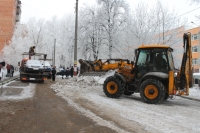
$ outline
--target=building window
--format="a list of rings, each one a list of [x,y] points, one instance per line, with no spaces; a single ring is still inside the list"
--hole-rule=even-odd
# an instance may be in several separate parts
[[[192,59],[193,64],[197,64],[197,59],[195,58],[196,59]]]
[[[193,34],[192,36],[192,40],[197,40],[198,38],[198,34]]]
[[[197,52],[198,50],[197,46],[193,46],[192,48],[192,52]]]

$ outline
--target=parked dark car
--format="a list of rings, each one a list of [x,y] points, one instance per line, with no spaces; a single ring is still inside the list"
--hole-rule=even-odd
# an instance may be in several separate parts
[[[61,74],[65,75],[65,70],[62,68],[60,68],[58,72],[57,71],[56,75],[63,75]]]

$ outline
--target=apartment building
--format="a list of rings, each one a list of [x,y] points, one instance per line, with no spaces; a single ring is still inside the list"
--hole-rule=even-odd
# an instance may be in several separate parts
[[[4,47],[5,45],[9,45],[9,41],[11,40],[15,27],[16,23],[20,21],[21,11],[21,1],[19,0],[0,0],[0,52]]]
[[[165,37],[167,41],[168,38],[167,37],[175,36],[174,40],[173,40],[174,42],[169,41],[167,44],[166,42],[166,44],[171,46],[174,50],[175,56],[174,54],[175,65],[178,61],[179,66],[182,59],[183,53],[183,33],[191,32],[191,37],[192,53],[192,57],[193,69],[195,73],[200,73],[200,27],[196,27],[191,29],[186,30],[184,26],[182,26],[177,28],[176,28],[169,31],[167,32],[169,33],[165,33]],[[173,43],[173,45],[170,44]],[[177,43],[174,43],[175,42]]]
[[[200,27],[195,27],[197,28],[193,28],[186,31],[186,32],[190,32],[191,34],[191,38],[192,50],[193,54],[192,52],[192,58],[193,62],[194,72],[200,72]]]

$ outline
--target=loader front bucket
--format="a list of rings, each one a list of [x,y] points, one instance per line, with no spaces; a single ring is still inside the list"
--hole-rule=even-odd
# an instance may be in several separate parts
[[[92,63],[94,62],[90,61],[79,59],[80,67],[80,75],[82,75],[86,72],[89,72],[94,71]]]

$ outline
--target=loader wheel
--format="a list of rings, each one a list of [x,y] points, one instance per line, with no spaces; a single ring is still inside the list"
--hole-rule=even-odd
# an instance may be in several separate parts
[[[123,91],[123,88],[120,81],[116,78],[113,76],[109,76],[111,77],[106,78],[105,82],[104,80],[103,90],[106,96],[112,98],[118,98],[122,95]]]
[[[113,76],[117,79],[118,79],[121,84],[122,88],[125,89],[125,85],[126,85],[122,80],[121,78],[115,75]]]
[[[143,99],[146,103],[149,103],[153,104],[158,103],[164,100],[164,99],[166,95],[166,90],[164,85],[159,80],[155,79],[147,79],[141,84],[140,89],[140,94]]]

